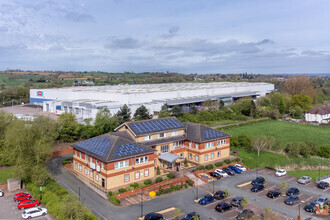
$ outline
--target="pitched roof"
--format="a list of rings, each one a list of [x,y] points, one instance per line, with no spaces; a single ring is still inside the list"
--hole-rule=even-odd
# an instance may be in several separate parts
[[[323,115],[330,114],[330,103],[327,104],[320,107],[315,107],[317,108],[311,109],[307,112],[311,114],[316,114]]]
[[[186,139],[186,135],[176,135],[178,136],[174,136],[163,138],[159,138],[154,140],[142,141],[143,145],[148,146],[154,146],[160,144],[164,144],[176,141],[182,141]]]
[[[90,155],[102,161],[107,162],[115,161],[128,158],[150,154],[156,151],[152,149],[134,141],[126,131],[122,131],[124,132],[109,133],[98,136],[78,143],[72,146],[72,147]]]
[[[203,125],[189,122],[184,122],[186,123],[182,123],[186,126],[186,139],[191,141],[200,142],[204,142],[218,139],[223,138],[231,137],[231,135],[211,128]]]

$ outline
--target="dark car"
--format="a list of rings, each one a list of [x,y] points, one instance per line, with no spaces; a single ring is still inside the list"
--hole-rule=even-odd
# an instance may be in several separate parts
[[[214,172],[209,172],[210,176],[214,177],[218,179],[222,178],[220,177],[222,176],[218,173]]]
[[[213,197],[218,200],[224,199],[226,194],[224,191],[220,190],[216,192]]]
[[[236,197],[232,199],[231,204],[232,205],[237,207],[241,206],[241,203],[243,199],[243,197]]]
[[[254,212],[250,209],[246,209],[244,210],[237,215],[236,219],[241,220],[249,219],[254,216]]]
[[[144,220],[163,220],[163,218],[164,220],[163,215],[156,213],[147,213],[149,214],[145,215]]]
[[[264,185],[260,184],[254,184],[251,189],[252,192],[256,192],[260,191],[264,189]]]
[[[285,199],[284,203],[288,205],[294,205],[295,203],[299,203],[299,201],[300,201],[298,196],[294,195],[289,196],[287,199]]]
[[[273,198],[271,199],[276,198],[281,195],[281,193],[277,191],[273,190],[272,190],[267,193],[267,197],[271,198]]]
[[[200,199],[198,203],[202,205],[206,205],[206,204],[214,201],[214,197],[213,196],[208,194],[209,195],[206,195],[202,198]]]
[[[318,183],[317,186],[318,188],[325,189],[329,187],[329,183],[324,181],[322,181]]]
[[[233,175],[231,176],[235,175],[235,173],[232,169],[226,168],[221,169],[229,175]]]
[[[188,213],[182,220],[196,220],[200,219],[200,215],[199,214],[195,212],[190,212],[192,213]]]
[[[239,174],[242,173],[242,170],[236,167],[237,166],[229,165],[228,168],[234,171],[236,171],[234,172]]]
[[[289,188],[286,194],[287,196],[294,195],[298,195],[299,193],[299,189],[298,189],[294,187],[290,187],[292,188]]]
[[[215,208],[215,210],[219,212],[223,212],[231,209],[232,207],[232,205],[228,203],[222,202],[220,204],[219,202]]]
[[[264,177],[258,176],[260,177],[258,177],[251,181],[251,183],[252,185],[257,184],[264,184],[265,180]]]
[[[304,210],[308,212],[315,213],[316,211],[316,207],[317,203],[315,201],[308,203],[304,208]]]

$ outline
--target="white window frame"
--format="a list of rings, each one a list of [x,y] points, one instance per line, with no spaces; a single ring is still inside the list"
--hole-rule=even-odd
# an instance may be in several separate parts
[[[189,159],[192,159],[192,154],[190,153],[189,155]]]
[[[88,173],[86,166],[85,169],[85,175],[89,174]]]
[[[197,162],[198,160],[199,162],[199,156],[197,154],[195,158]]]
[[[147,170],[144,170],[144,176],[147,177],[149,176],[149,169],[145,169]]]
[[[91,169],[90,172],[90,178],[93,178],[93,173]]]
[[[166,133],[159,133],[158,137],[161,138],[162,138],[166,137]]]
[[[88,156],[85,152],[85,160],[88,161]]]
[[[165,145],[161,146],[161,153],[168,153],[169,151],[169,145]]]
[[[104,169],[104,163],[102,161],[101,166],[101,168]]]
[[[79,165],[79,171],[82,172],[82,165]]]
[[[208,155],[206,155],[208,154],[204,155],[204,160],[207,161],[208,159]]]
[[[124,177],[124,182],[129,182],[130,176],[129,178],[129,174],[125,174]]]
[[[97,173],[95,175],[95,180],[98,181],[99,181],[99,177]]]
[[[126,167],[130,166],[129,165],[129,161],[127,160],[125,161],[123,161],[115,163],[115,169],[120,169]]]
[[[77,156],[77,150],[75,150],[75,156]]]
[[[135,179],[139,179],[140,177],[140,172],[135,172]]]
[[[78,165],[76,161],[75,164],[75,169],[78,169]]]
[[[214,159],[214,153],[211,153],[211,159]]]
[[[192,142],[189,142],[189,147],[192,147]]]
[[[177,136],[178,135],[178,131],[173,131],[172,134],[172,136]]]
[[[199,149],[199,144],[195,144],[195,148],[198,149]]]
[[[177,147],[182,145],[182,141],[177,141],[173,142],[173,147]]]
[[[135,160],[135,164],[139,164],[148,162],[148,156],[146,156],[144,157],[136,158]]]
[[[221,153],[220,150],[217,154],[218,157],[221,157]]]
[[[92,163],[92,157],[90,155],[90,163]]]
[[[214,142],[210,142],[205,144],[205,149],[211,148],[214,147]]]
[[[144,137],[145,141],[150,140],[152,140],[152,135],[148,135]]]
[[[80,158],[82,158],[82,154],[83,153],[79,152],[80,154]]]

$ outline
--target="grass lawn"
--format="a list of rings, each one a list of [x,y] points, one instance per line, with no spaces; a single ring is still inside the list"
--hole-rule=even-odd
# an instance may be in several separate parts
[[[7,181],[7,179],[13,178],[17,176],[14,173],[14,168],[7,168],[5,169],[0,169],[0,184],[8,182]]]
[[[325,160],[318,158],[306,158],[294,157],[290,157],[283,155],[267,152],[260,152],[259,161],[259,166],[257,167],[273,167],[277,166],[282,167],[297,165],[300,167],[308,166],[317,167],[319,163],[323,164],[325,166],[330,166],[330,160],[326,159]],[[252,169],[256,168],[258,159],[257,152],[255,151],[249,151],[241,149],[239,149],[239,151],[238,155],[243,161],[243,163],[251,169]]]
[[[292,122],[288,122],[269,120],[271,121],[262,121],[257,123],[246,125],[229,128],[224,130],[224,131],[233,135],[237,135],[244,134],[250,136],[272,136],[278,140],[282,141],[283,145],[289,142],[303,142],[307,141],[312,142],[320,146],[320,145],[329,144],[330,127],[321,127],[310,125],[306,125]]]
[[[299,170],[295,171],[287,171],[288,174],[294,176],[298,177],[299,178],[303,176],[308,176],[312,177],[313,181],[317,181],[317,178],[319,178],[319,170]],[[330,170],[320,170],[320,177],[321,177],[325,176],[330,175]]]

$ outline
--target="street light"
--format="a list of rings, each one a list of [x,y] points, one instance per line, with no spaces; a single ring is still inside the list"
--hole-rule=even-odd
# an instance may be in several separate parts
[[[318,181],[320,181],[320,166],[323,164],[320,163],[318,164],[319,168],[319,177]]]
[[[301,204],[299,200],[298,204],[299,214],[297,220],[301,220],[300,211],[300,204]]]
[[[140,203],[141,209],[141,219],[143,216],[143,199],[142,195],[143,193],[141,189],[141,205]]]

